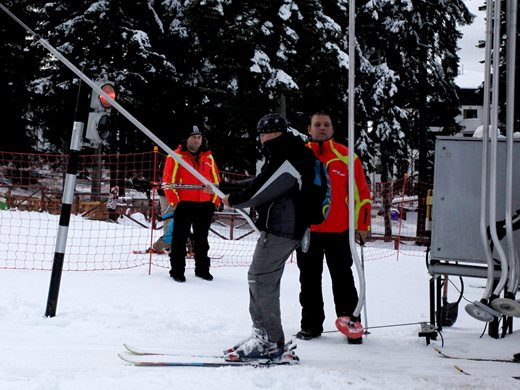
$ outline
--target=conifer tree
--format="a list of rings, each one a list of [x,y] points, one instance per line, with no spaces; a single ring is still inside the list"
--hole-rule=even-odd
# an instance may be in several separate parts
[[[222,168],[254,173],[259,150],[255,129],[258,119],[266,113],[275,110],[286,114],[291,124],[305,133],[309,117],[316,110],[326,110],[333,116],[338,140],[346,143],[348,95],[348,0],[276,0],[269,2],[226,0],[153,1],[91,0],[46,3],[24,0],[14,2],[29,24],[91,78],[102,76],[115,80],[118,88],[118,101],[173,148],[193,124],[202,125]],[[458,107],[454,78],[458,60],[456,53],[457,26],[470,22],[471,18],[462,1],[434,2],[423,0],[358,0],[356,20],[356,150],[369,170],[373,169],[372,161],[379,153],[385,168],[383,173],[388,180],[400,169],[405,170],[410,149],[429,150],[429,126],[433,123],[452,133],[456,128],[453,120]],[[29,51],[22,77],[5,74],[4,84],[12,77],[24,84],[30,98],[23,98],[24,87],[11,84],[8,88],[17,88],[23,103],[24,118],[34,139],[46,140],[50,150],[63,150],[69,139],[78,86],[76,77],[40,47],[9,36],[4,46]],[[115,132],[106,151],[120,152],[151,149],[151,145],[142,134],[123,118],[113,113]],[[430,179],[427,163],[420,171],[425,181]],[[11,58],[7,67],[12,73],[18,66]],[[432,161],[422,155],[421,162]],[[0,55],[10,55],[5,49]]]
[[[38,59],[39,53],[34,41],[23,28],[2,11],[0,11],[0,61],[4,70],[0,73],[0,88],[3,97],[0,111],[3,123],[2,150],[22,152],[30,151],[39,147],[37,140],[28,130],[27,125],[30,117],[27,110],[30,100],[30,96],[27,91],[28,82],[38,70]],[[16,1],[6,1],[2,4],[13,13],[29,23],[33,20],[33,13],[28,10],[31,1],[23,0]]]
[[[48,37],[49,41],[90,78],[105,78],[115,81],[118,91],[117,100],[137,117],[140,121],[159,135],[165,134],[171,121],[167,114],[173,110],[164,109],[167,104],[176,101],[171,99],[178,81],[174,64],[169,61],[163,53],[155,50],[154,45],[160,48],[164,35],[163,27],[153,7],[153,1],[145,0],[130,3],[117,0],[108,1],[85,1],[68,4],[54,3],[46,3],[44,12],[49,17],[38,27],[41,34]],[[40,77],[33,82],[40,87],[33,90],[39,99],[33,109],[46,108],[40,118],[46,118],[47,127],[56,132],[56,128],[60,128],[60,136],[64,135],[71,122],[53,126],[50,118],[63,117],[63,113],[74,112],[70,103],[76,101],[72,97],[77,91],[77,82],[69,72],[51,56],[47,56],[41,64]],[[151,150],[151,143],[125,119],[114,113],[112,119],[114,130],[107,151]]]

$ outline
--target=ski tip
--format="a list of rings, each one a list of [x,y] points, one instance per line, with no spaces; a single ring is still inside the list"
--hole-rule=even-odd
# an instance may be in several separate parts
[[[463,370],[463,369],[456,365],[454,365],[454,368],[459,372],[462,374],[469,376],[472,375],[467,372]]]
[[[117,354],[120,359],[130,364],[134,364],[134,362],[125,357],[124,354],[120,353]]]
[[[131,353],[135,353],[135,349],[129,345],[125,343],[123,343],[123,346],[125,350]]]

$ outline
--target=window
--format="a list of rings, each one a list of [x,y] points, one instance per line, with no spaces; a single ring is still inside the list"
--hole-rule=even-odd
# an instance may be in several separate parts
[[[464,109],[463,112],[463,118],[466,119],[474,119],[478,118],[478,113],[477,109]]]

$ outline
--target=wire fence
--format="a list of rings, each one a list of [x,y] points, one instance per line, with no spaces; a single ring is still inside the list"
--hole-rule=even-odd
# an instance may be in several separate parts
[[[66,248],[64,270],[71,271],[114,270],[144,266],[169,267],[169,257],[164,254],[144,253],[163,232],[156,183],[160,183],[160,168],[166,156],[156,150],[151,152],[111,155],[81,155],[80,158]],[[48,154],[26,154],[0,151],[0,269],[51,270],[54,252],[68,156]],[[397,250],[424,257],[429,235],[427,228],[427,194],[432,185],[413,181],[405,176],[397,181],[373,184],[372,220],[371,235],[363,250],[364,261],[390,258]],[[216,211],[209,235],[211,266],[249,266],[257,239],[255,231],[236,210],[226,208]],[[108,201],[113,186],[119,187],[115,217],[108,212]],[[223,184],[243,180],[249,176],[230,172],[221,172]],[[187,258],[187,267],[194,267],[193,259]],[[254,210],[248,210],[254,219]]]

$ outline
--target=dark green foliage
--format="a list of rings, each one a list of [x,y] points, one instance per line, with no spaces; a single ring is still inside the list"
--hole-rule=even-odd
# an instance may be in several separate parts
[[[22,152],[31,151],[37,142],[29,135],[25,125],[26,121],[28,94],[26,86],[29,78],[38,71],[38,62],[34,57],[34,52],[29,49],[30,45],[26,40],[26,33],[15,22],[0,11],[2,14],[0,26],[0,59],[3,69],[0,73],[0,89],[2,97],[0,101],[0,113],[2,120],[2,149]],[[27,1],[19,0],[17,1],[6,1],[1,3],[26,20],[30,19],[30,15],[26,10]]]
[[[119,102],[164,142],[174,149],[194,123],[202,127],[221,169],[254,173],[259,151],[255,128],[259,117],[274,111],[285,113],[292,126],[305,134],[310,115],[316,111],[328,111],[332,116],[338,141],[346,143],[348,96],[348,0],[273,0],[268,2],[227,0],[184,1],[124,0],[57,2],[24,1],[6,2],[26,23],[61,52],[90,78],[106,77],[116,82]],[[429,150],[429,127],[433,122],[449,133],[457,130],[454,121],[459,105],[453,80],[456,74],[458,59],[456,55],[457,25],[468,23],[471,19],[461,0],[440,3],[423,0],[406,1],[358,0],[357,5],[356,39],[356,150],[370,171],[375,157],[380,155],[388,177],[410,169],[406,166],[412,149]],[[0,81],[10,93],[6,112],[17,139],[4,144],[6,149],[19,150],[21,146],[63,152],[69,143],[79,84],[77,78],[33,40],[26,41],[27,34],[2,13],[0,27],[2,36],[0,56],[6,65]],[[151,150],[152,143],[122,116],[113,112],[114,131],[103,151],[109,153]],[[424,158],[426,174],[429,159]]]

